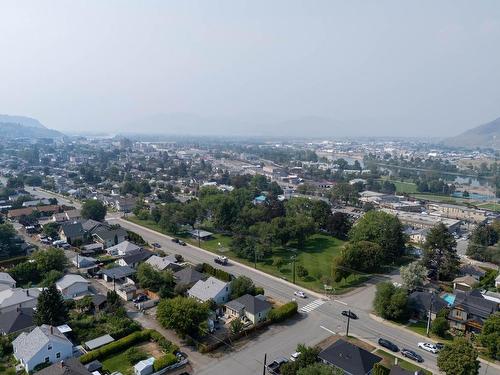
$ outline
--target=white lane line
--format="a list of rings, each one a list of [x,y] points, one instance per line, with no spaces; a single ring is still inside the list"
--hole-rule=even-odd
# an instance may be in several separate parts
[[[332,301],[337,302],[346,306],[349,305],[345,302],[340,300],[333,299],[335,300]]]
[[[299,309],[300,311],[305,312],[310,312],[317,308],[325,303],[325,301],[320,299],[318,299],[306,305]]]
[[[319,327],[325,330],[334,335],[336,335],[336,332],[333,331],[323,326],[321,326]]]

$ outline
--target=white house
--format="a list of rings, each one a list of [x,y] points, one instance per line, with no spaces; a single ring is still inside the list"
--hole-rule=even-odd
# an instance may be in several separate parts
[[[34,367],[41,363],[50,363],[59,362],[65,359],[73,356],[73,344],[55,327],[48,325],[43,325],[33,329],[30,333],[22,333],[12,342],[13,348],[13,355],[24,367],[27,372],[33,371]]]
[[[19,308],[32,308],[36,307],[39,294],[40,294],[41,290],[37,288],[22,289],[20,288],[10,289],[0,290],[0,314],[6,312],[16,310]]]
[[[261,322],[267,319],[268,314],[271,310],[272,306],[263,295],[254,296],[247,294],[225,304],[225,312],[228,317],[246,318],[254,324]]]
[[[89,281],[79,275],[71,274],[67,274],[55,283],[57,288],[60,291],[65,299],[71,299],[78,296],[88,293]]]
[[[16,287],[16,282],[8,273],[4,272],[0,272],[0,291],[3,290],[8,289],[12,289]]]
[[[109,254],[107,255],[116,256],[124,256],[132,252],[137,251],[141,248],[140,247],[128,241],[123,241],[116,245],[110,247],[105,250]]]
[[[193,297],[202,302],[207,301],[211,299],[215,301],[218,305],[226,303],[229,299],[230,291],[230,284],[217,279],[213,277],[210,277],[206,280],[199,280],[193,287],[189,289],[187,293],[189,297]]]

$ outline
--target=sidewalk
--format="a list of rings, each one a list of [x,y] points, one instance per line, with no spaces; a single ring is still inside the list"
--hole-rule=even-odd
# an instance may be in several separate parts
[[[401,325],[396,324],[370,313],[369,316],[371,319],[388,326],[390,326],[394,328],[402,329]],[[409,329],[407,329],[403,328],[406,332],[413,334],[418,340],[437,342],[431,338],[421,335]],[[490,366],[498,370],[500,370],[500,364],[496,362],[491,362],[483,359],[479,357],[478,359],[481,363],[485,365]]]

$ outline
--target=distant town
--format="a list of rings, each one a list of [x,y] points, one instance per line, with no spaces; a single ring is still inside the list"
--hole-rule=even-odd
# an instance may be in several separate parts
[[[499,374],[500,276],[499,164],[494,150],[468,150],[407,140],[350,140],[286,141],[175,139],[168,141],[144,141],[130,137],[75,137],[55,138],[7,138],[0,144],[0,375],[17,373],[101,375],[230,374],[458,374],[451,369],[459,363],[465,374]]]

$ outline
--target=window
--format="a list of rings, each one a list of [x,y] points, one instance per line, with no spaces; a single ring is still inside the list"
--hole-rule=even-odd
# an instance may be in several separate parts
[[[50,357],[45,357],[45,363],[48,363],[50,359],[48,358]]]
[[[58,360],[61,356],[61,353],[59,352],[56,353],[56,357]]]
[[[48,350],[52,350],[52,346],[50,343],[48,346]]]

